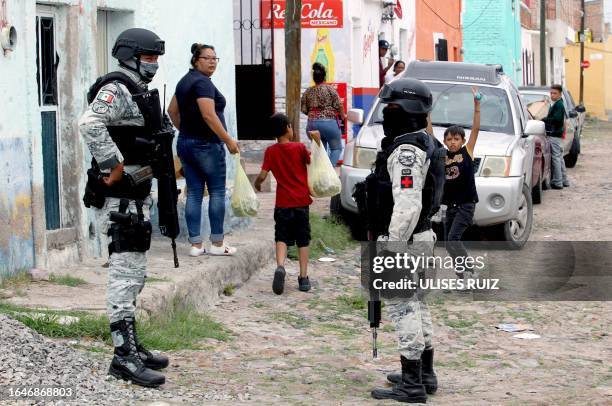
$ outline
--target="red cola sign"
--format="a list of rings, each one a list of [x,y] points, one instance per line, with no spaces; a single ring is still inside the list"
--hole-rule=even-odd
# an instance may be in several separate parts
[[[301,28],[343,28],[343,7],[342,0],[302,0],[301,23]],[[262,24],[263,28],[285,28],[286,0],[262,0],[261,5]]]

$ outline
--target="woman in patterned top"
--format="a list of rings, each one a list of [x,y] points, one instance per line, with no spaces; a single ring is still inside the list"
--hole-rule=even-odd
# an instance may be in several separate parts
[[[321,140],[328,153],[332,165],[336,166],[342,150],[341,137],[341,132],[338,120],[345,121],[345,116],[339,96],[334,87],[323,83],[326,77],[326,71],[324,66],[319,63],[315,63],[312,67],[315,85],[307,89],[304,93],[301,100],[301,111],[308,116],[307,131],[319,130],[321,136]]]

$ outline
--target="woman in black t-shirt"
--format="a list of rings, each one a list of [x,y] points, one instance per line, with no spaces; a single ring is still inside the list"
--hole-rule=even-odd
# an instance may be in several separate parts
[[[473,153],[480,129],[480,102],[481,96],[475,87],[471,89],[474,94],[474,110],[473,123],[469,140],[466,144],[464,128],[457,126],[452,126],[446,129],[444,136],[444,143],[448,149],[445,166],[446,176],[443,199],[443,203],[447,205],[445,228],[448,252],[456,262],[459,257],[466,257],[468,254],[461,240],[463,233],[473,222],[475,208],[478,198],[474,176]],[[472,270],[464,266],[455,266],[456,273],[462,277],[464,269]]]
[[[192,67],[177,85],[175,93],[168,108],[168,112],[175,126],[180,131],[177,143],[177,153],[181,161],[187,186],[187,194],[185,214],[191,246],[190,255],[197,256],[205,254],[201,232],[201,219],[204,188],[208,190],[209,198],[208,211],[211,246],[209,255],[233,255],[237,249],[224,243],[224,231],[226,179],[225,145],[231,154],[239,153],[238,143],[228,134],[224,116],[226,100],[211,80],[219,62],[213,46],[202,44],[193,44],[191,50],[191,63]]]

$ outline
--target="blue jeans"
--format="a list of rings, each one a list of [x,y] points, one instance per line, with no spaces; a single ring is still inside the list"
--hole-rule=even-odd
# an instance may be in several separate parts
[[[551,164],[551,169],[552,173],[551,180],[551,184],[556,187],[569,186],[569,181],[567,177],[566,168],[563,156],[564,151],[563,150],[562,139],[558,137],[548,137],[551,144],[551,153],[552,157]]]
[[[214,243],[223,241],[224,237],[225,198],[226,172],[225,149],[223,144],[210,142],[202,139],[190,138],[179,136],[177,143],[177,152],[182,164],[187,186],[187,192],[185,214],[189,236],[189,241],[193,244],[202,244],[201,229],[201,218],[204,187],[207,187],[209,195],[209,203],[208,212],[211,230],[210,240]]]
[[[335,119],[321,119],[319,120],[308,120],[307,129],[308,131],[317,130],[320,132],[322,144],[327,151],[329,159],[334,167],[336,166],[342,151],[341,132],[337,122]]]

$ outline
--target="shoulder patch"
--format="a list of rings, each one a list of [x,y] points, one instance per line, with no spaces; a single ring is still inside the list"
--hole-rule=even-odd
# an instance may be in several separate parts
[[[109,105],[112,104],[112,103],[116,96],[112,93],[109,91],[105,90],[101,90],[98,94],[96,99]]]
[[[411,167],[415,164],[416,160],[416,155],[414,149],[402,149],[399,154],[398,157],[400,164],[406,167]]]
[[[92,105],[92,111],[98,114],[104,114],[108,112],[109,110],[109,106],[107,103],[99,101],[95,101]]]
[[[402,169],[401,172],[402,175],[410,175],[412,174],[412,170],[410,169]]]

